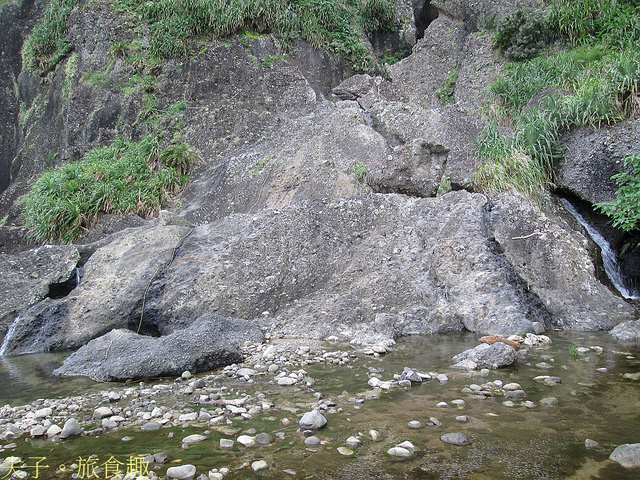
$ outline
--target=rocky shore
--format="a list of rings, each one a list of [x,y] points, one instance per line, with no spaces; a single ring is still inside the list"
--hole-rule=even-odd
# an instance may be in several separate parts
[[[485,343],[452,358],[451,367],[439,372],[407,367],[394,373],[368,366],[368,378],[361,378],[358,393],[324,396],[322,387],[307,370],[321,366],[354,371],[365,361],[395,354],[389,348],[380,346],[355,349],[345,345],[273,337],[266,343],[245,343],[243,347],[244,362],[228,366],[217,372],[194,377],[187,370],[173,381],[145,382],[121,386],[110,385],[100,392],[58,399],[40,399],[23,406],[4,406],[0,410],[0,451],[7,455],[0,469],[15,479],[34,478],[28,461],[13,454],[24,443],[42,439],[49,443],[73,442],[77,436],[111,437],[122,431],[121,442],[131,441],[136,432],[165,432],[166,442],[174,445],[173,450],[187,450],[204,441],[216,452],[229,452],[229,463],[206,471],[195,465],[172,465],[170,451],[161,448],[140,456],[141,475],[151,478],[214,480],[248,469],[257,472],[278,468],[277,453],[263,455],[261,449],[275,447],[295,438],[308,454],[328,447],[344,458],[356,455],[363,444],[375,445],[390,458],[415,458],[421,448],[409,435],[399,438],[380,427],[363,430],[359,424],[343,439],[323,433],[326,426],[352,416],[372,402],[397,390],[408,392],[431,383],[436,392],[454,378],[463,384],[456,398],[450,398],[455,392],[440,390],[441,400],[432,403],[439,415],[417,416],[404,425],[407,432],[434,428],[441,443],[460,447],[475,443],[475,435],[455,426],[478,422],[466,412],[475,403],[497,398],[505,408],[530,410],[558,405],[558,396],[551,394],[533,402],[519,383],[499,380],[497,370],[460,363],[460,358],[495,349],[502,352],[505,366],[508,359],[542,373],[554,367],[554,357],[545,353],[551,343],[550,337],[528,334],[524,337],[512,336],[510,342],[518,342],[519,351],[503,342]],[[612,455],[612,459],[629,468],[640,466],[632,444]],[[574,352],[587,362],[595,362],[604,355],[602,346],[581,347]],[[535,381],[550,388],[563,382],[560,376],[537,375]],[[82,466],[75,462],[60,466],[55,474],[61,479],[65,468],[77,473]],[[585,439],[585,448],[599,448],[595,440]],[[296,470],[283,469],[282,473],[295,478]],[[108,478],[137,478],[132,471],[126,476]],[[175,433],[174,427],[180,427],[183,436]],[[532,364],[538,356],[542,361]]]

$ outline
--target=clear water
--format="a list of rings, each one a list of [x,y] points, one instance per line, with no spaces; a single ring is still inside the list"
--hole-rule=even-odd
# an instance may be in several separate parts
[[[640,479],[640,469],[625,469],[608,460],[609,453],[620,443],[640,443],[640,384],[621,375],[640,371],[640,350],[615,345],[605,333],[557,333],[552,334],[553,344],[546,350],[531,350],[517,366],[494,371],[486,378],[450,369],[451,356],[476,345],[477,336],[471,334],[407,338],[401,340],[392,353],[376,358],[361,355],[347,367],[312,365],[305,368],[317,382],[315,390],[334,400],[344,411],[327,415],[329,425],[317,434],[327,444],[315,449],[305,448],[303,435],[297,431],[297,416],[286,409],[299,408],[301,414],[315,404],[315,398],[306,389],[286,388],[261,382],[228,384],[238,396],[263,392],[276,408],[248,421],[233,421],[238,433],[227,435],[212,430],[208,440],[185,450],[181,449],[181,439],[192,433],[202,433],[207,428],[173,428],[147,434],[136,429],[119,431],[98,437],[83,437],[57,444],[44,440],[21,440],[13,454],[48,457],[54,465],[70,464],[80,456],[96,455],[103,460],[113,455],[122,460],[129,455],[166,451],[174,462],[194,464],[202,474],[212,468],[229,467],[233,472],[226,478],[391,479]],[[383,393],[380,399],[358,404],[351,400],[366,393],[370,369],[381,371],[382,379],[390,379],[405,367],[448,374],[451,380],[444,385],[434,381],[410,388]],[[460,392],[471,383],[481,384],[495,379],[520,383],[536,408],[504,407],[502,397],[475,400]],[[284,433],[285,438],[267,447],[236,448],[229,452],[219,450],[219,438],[235,438],[251,427],[259,432]],[[33,377],[43,374],[39,382],[29,381],[35,392],[68,394],[65,382],[50,382],[45,373],[52,365],[45,363]],[[388,448],[409,439],[419,450],[410,459],[398,460],[387,455]],[[340,456],[336,451],[348,437],[362,432],[362,443],[351,457]],[[461,447],[444,444],[439,436],[451,432],[463,432],[474,443]],[[443,426],[413,430],[406,425],[412,419],[427,423],[430,417],[437,417]],[[268,471],[255,473],[242,465],[262,458],[271,466]],[[562,377],[562,383],[553,387],[533,381],[538,374]],[[603,346],[603,354],[572,355],[573,347]],[[541,406],[540,400],[551,395],[559,400],[556,406]],[[381,441],[373,442],[367,435],[372,428],[380,431]],[[600,443],[598,448],[586,449],[584,443],[588,437]],[[200,408],[177,396],[176,401],[197,412]],[[454,407],[450,402],[459,398],[467,402],[463,408]],[[467,415],[468,423],[456,422],[456,415]],[[535,366],[543,361],[552,366],[549,370]],[[436,407],[441,400],[452,405],[445,409]],[[51,470],[49,478],[68,478]],[[290,426],[282,426],[284,416],[293,420]],[[284,473],[285,468],[297,471],[294,477]],[[15,365],[11,378],[21,378]],[[120,441],[126,434],[134,438],[129,442]],[[167,469],[166,464],[158,469],[159,476]],[[596,370],[605,367],[607,374]],[[79,391],[86,387],[74,385]]]

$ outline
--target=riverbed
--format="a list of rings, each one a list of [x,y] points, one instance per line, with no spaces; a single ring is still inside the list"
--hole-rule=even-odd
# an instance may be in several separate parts
[[[56,379],[48,375],[62,360],[60,356],[35,356],[2,360],[0,378],[3,386],[0,403],[15,407],[32,401],[32,411],[51,404],[60,424],[65,417],[78,416],[86,434],[65,440],[27,435],[0,441],[5,450],[0,456],[20,456],[28,466],[45,457],[48,468],[39,470],[39,478],[68,479],[94,454],[97,478],[106,478],[104,462],[111,457],[125,465],[133,456],[160,453],[168,455],[168,463],[149,464],[150,471],[163,479],[168,467],[190,464],[197,468],[197,477],[220,468],[230,470],[224,478],[397,479],[639,479],[640,469],[626,469],[607,458],[619,444],[640,442],[640,387],[633,374],[640,372],[640,350],[614,343],[606,333],[553,332],[551,345],[521,350],[517,365],[487,372],[451,370],[452,356],[476,345],[478,336],[470,334],[403,338],[386,354],[358,351],[345,344],[328,344],[312,357],[323,361],[303,361],[298,365],[288,365],[284,356],[280,356],[281,367],[269,372],[254,353],[254,362],[186,379],[159,379],[128,384],[99,384],[83,379]],[[297,424],[302,414],[318,406],[329,423],[318,432],[302,432]],[[108,405],[124,427],[102,430],[93,409]],[[425,381],[404,387],[397,384],[398,377],[406,367],[426,374]],[[518,383],[527,396],[514,402],[507,402],[501,385]],[[162,412],[162,428],[148,432],[140,430],[156,407]],[[406,441],[416,447],[408,458],[392,457],[387,450]],[[238,441],[240,436],[255,438],[259,433],[268,433],[269,443],[245,447]],[[471,443],[460,446],[442,442],[442,434],[463,433]],[[277,385],[284,372],[300,380],[289,386]],[[388,388],[372,388],[368,382],[373,376],[392,385]],[[195,433],[205,437],[187,447],[182,440]],[[239,367],[257,367],[254,374],[238,377]],[[50,402],[42,399],[75,395],[74,401]],[[251,465],[262,459],[267,468],[256,473]],[[312,434],[319,439],[319,445],[307,445],[304,440]],[[560,377],[561,383],[547,383],[541,377]],[[475,387],[491,390],[490,395],[476,395]],[[221,439],[234,441],[230,449],[221,448]],[[180,416],[191,413],[198,418],[180,422]],[[80,405],[75,414],[68,411],[69,403]],[[448,381],[438,381],[435,374],[447,375]],[[194,389],[188,389],[194,380],[203,379]],[[241,410],[227,410],[235,401]],[[35,468],[25,468],[33,476]]]

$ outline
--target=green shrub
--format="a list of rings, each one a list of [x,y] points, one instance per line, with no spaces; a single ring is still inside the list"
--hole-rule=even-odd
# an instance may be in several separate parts
[[[380,30],[392,28],[395,21],[394,3],[389,0],[369,0],[359,7],[359,3],[340,0],[161,0],[144,3],[141,8],[142,15],[149,22],[151,36],[148,53],[160,59],[188,55],[190,39],[205,36],[225,37],[238,32],[272,33],[285,43],[300,39],[306,40],[316,47],[328,48],[340,54],[347,60],[354,71],[359,72],[370,70],[375,64],[360,38],[360,28]]]
[[[367,0],[361,4],[360,10],[360,14],[362,18],[362,27],[367,32],[390,31],[394,29],[396,22],[396,10],[395,3],[391,0]]]
[[[600,203],[596,205],[598,209],[609,216],[613,219],[613,225],[626,231],[631,231],[640,229],[640,155],[627,157],[625,160],[625,166],[632,167],[629,173],[623,172],[611,177],[618,182],[619,187],[616,193],[616,199],[612,202],[604,203]]]
[[[455,103],[455,89],[458,77],[459,71],[459,67],[458,62],[456,62],[453,70],[449,72],[448,76],[446,77],[444,86],[434,92],[443,106]]]
[[[636,0],[554,0],[551,4],[551,11],[549,17],[549,27],[555,34],[567,37],[573,45],[597,43],[601,43],[621,48],[637,47],[640,42],[640,24],[638,20],[640,12],[640,6]]]
[[[73,46],[69,43],[67,20],[78,0],[52,0],[45,10],[42,21],[35,26],[31,34],[25,41],[22,48],[22,54],[23,68],[29,73],[44,76],[55,68],[73,50]]]
[[[201,158],[195,149],[184,143],[179,143],[177,144],[171,145],[162,151],[159,156],[160,163],[165,166],[175,169],[181,174],[184,175],[188,174],[193,167],[202,162]]]
[[[111,145],[89,151],[82,160],[46,172],[37,179],[30,190],[23,198],[25,224],[30,230],[30,237],[38,243],[55,241],[69,243],[78,239],[87,232],[92,223],[102,214],[108,213],[125,214],[135,214],[145,217],[156,215],[169,195],[177,193],[189,179],[176,168],[166,165],[160,169],[154,167],[163,155],[156,137],[149,136],[138,142],[116,141]]]
[[[500,50],[507,58],[518,61],[533,58],[546,48],[548,39],[546,19],[535,12],[518,10],[504,18],[500,23],[494,38],[494,46]]]

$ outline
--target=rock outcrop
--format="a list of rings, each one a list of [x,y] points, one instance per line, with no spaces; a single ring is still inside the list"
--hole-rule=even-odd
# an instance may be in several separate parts
[[[321,339],[332,336],[362,344],[391,344],[395,336],[465,330],[486,334],[538,332],[543,328],[604,329],[634,317],[633,309],[595,280],[586,239],[553,215],[551,208],[546,214],[509,193],[492,203],[483,195],[459,191],[435,198],[415,198],[393,194],[373,194],[335,202],[319,200],[297,203],[279,210],[260,210],[254,214],[234,215],[194,228],[161,225],[134,230],[95,252],[85,267],[85,280],[70,297],[56,301],[32,317],[20,316],[22,326],[7,343],[11,351],[63,349],[82,344],[114,328],[127,328],[164,336],[191,325],[195,319],[208,312],[251,320],[267,331],[279,331],[289,336]]]
[[[165,61],[159,69],[139,67],[109,52],[115,38],[133,41],[130,30],[105,6],[90,23],[80,7],[71,12],[69,36],[76,49],[43,81],[22,71],[6,84],[17,85],[8,104],[24,103],[22,131],[12,137],[12,182],[0,199],[0,213],[8,213],[0,237],[21,246],[12,236],[20,225],[19,209],[11,207],[33,174],[80,157],[89,149],[121,137],[138,138],[148,133],[180,134],[208,160],[194,174],[192,182],[168,205],[180,216],[163,213],[159,221],[104,219],[79,248],[68,247],[68,260],[54,261],[58,274],[34,278],[28,294],[12,294],[0,311],[0,323],[12,329],[3,341],[3,352],[16,354],[77,348],[91,342],[74,356],[85,374],[111,379],[174,373],[171,358],[140,374],[139,364],[116,366],[117,359],[141,347],[175,354],[177,371],[189,364],[202,368],[236,360],[236,351],[198,351],[199,358],[183,356],[170,345],[218,330],[200,319],[214,312],[232,322],[250,322],[249,337],[258,329],[311,339],[336,338],[361,345],[392,345],[396,336],[465,330],[486,334],[538,333],[551,327],[583,330],[606,329],[637,317],[632,306],[611,292],[596,277],[588,239],[564,218],[551,196],[534,205],[508,192],[492,199],[475,192],[474,144],[484,127],[480,111],[486,86],[504,70],[488,36],[477,29],[519,7],[536,7],[536,1],[452,1],[413,2],[414,23],[391,37],[413,44],[411,55],[393,65],[382,76],[359,75],[343,80],[343,68],[338,57],[297,42],[286,55],[271,35],[236,37],[208,45],[199,55]],[[568,159],[558,166],[559,187],[591,202],[610,199],[613,187],[597,175],[612,175],[626,153],[633,152],[637,123],[627,122],[604,133],[579,132],[570,143]],[[84,281],[64,298],[46,298],[45,287],[68,278],[79,259],[84,265]],[[87,373],[88,366],[114,340],[107,361]],[[149,85],[129,83],[137,68],[144,68]],[[144,113],[141,107],[152,93],[156,111]],[[370,41],[372,52],[385,42]]]
[[[178,376],[185,371],[194,373],[212,370],[229,364],[242,362],[243,358],[240,347],[245,341],[262,342],[264,338],[262,332],[249,322],[237,319],[229,319],[215,315],[203,315],[189,327],[159,338],[141,335],[129,330],[117,329],[91,341],[69,357],[64,364],[53,372],[56,375],[81,375],[102,381],[121,381],[162,376]]]
[[[58,246],[46,245],[15,255],[0,254],[0,308],[0,338],[4,338],[7,330],[21,311],[51,295],[55,295],[56,287],[64,288],[65,283],[70,282],[72,287],[76,281],[76,268],[80,257],[76,246]]]

